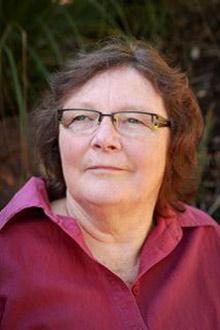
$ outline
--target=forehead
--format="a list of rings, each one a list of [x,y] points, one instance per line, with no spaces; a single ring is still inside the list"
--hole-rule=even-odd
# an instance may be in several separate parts
[[[96,75],[80,87],[72,92],[64,103],[64,108],[84,107],[88,108],[88,107],[106,112],[110,112],[119,111],[125,109],[133,110],[154,111],[162,115],[166,114],[162,98],[159,93],[156,91],[151,82],[135,69],[130,67],[120,67],[107,70]]]

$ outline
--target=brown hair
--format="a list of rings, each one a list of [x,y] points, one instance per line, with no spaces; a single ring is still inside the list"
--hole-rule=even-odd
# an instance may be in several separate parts
[[[176,210],[183,211],[184,207],[180,201],[185,202],[189,202],[195,194],[197,186],[196,174],[197,156],[197,150],[201,137],[203,129],[203,122],[200,110],[197,102],[189,85],[186,76],[178,70],[170,67],[157,51],[149,45],[142,41],[138,41],[128,42],[120,39],[118,40],[110,41],[91,51],[78,53],[73,60],[69,61],[60,71],[52,76],[50,80],[50,90],[43,100],[42,104],[38,108],[36,114],[36,142],[44,179],[46,180],[49,196],[52,199],[64,197],[66,188],[63,176],[58,145],[58,139],[59,129],[56,114],[56,109],[61,107],[65,98],[77,88],[81,86],[98,73],[105,71],[111,68],[122,66],[129,66],[134,68],[152,82],[153,86],[160,94],[164,101],[165,107],[172,124],[171,129],[171,139],[169,147],[166,167],[164,177],[159,194],[155,210],[156,214],[164,214],[166,207],[170,206]]]

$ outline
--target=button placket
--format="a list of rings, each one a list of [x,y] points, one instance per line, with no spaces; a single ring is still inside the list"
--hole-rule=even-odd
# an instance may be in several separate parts
[[[144,322],[137,305],[136,304],[134,296],[138,295],[140,292],[140,288],[138,284],[135,284],[130,290],[124,283],[124,285],[118,280],[120,279],[115,278],[113,274],[107,274],[108,281],[112,286],[113,293],[112,298],[117,309],[121,311],[120,314],[121,321],[123,322],[125,328],[131,330],[147,330],[148,328]]]

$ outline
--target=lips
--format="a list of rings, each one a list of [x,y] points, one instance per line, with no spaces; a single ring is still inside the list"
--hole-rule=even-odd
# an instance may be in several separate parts
[[[91,166],[86,169],[91,170],[104,170],[121,171],[126,169],[117,166],[107,165],[94,165],[96,166]]]

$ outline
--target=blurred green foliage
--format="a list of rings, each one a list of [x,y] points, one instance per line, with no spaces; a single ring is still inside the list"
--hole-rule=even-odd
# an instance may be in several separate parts
[[[134,1],[112,0],[74,0],[70,1],[40,0],[0,0],[0,117],[18,116],[18,123],[20,132],[21,160],[23,170],[21,174],[22,180],[31,173],[30,156],[28,146],[28,134],[27,113],[38,100],[40,93],[47,85],[48,73],[53,71],[66,59],[69,54],[79,48],[83,48],[101,39],[111,36],[124,36],[128,38],[134,37],[147,40],[168,55],[172,55],[174,64],[180,62],[183,69],[192,77],[192,68],[190,54],[193,47],[203,45],[211,45],[218,50],[220,17],[219,16],[220,8],[219,1],[213,0],[193,0],[189,1],[177,0],[138,0]],[[207,138],[203,142],[204,146],[203,151],[207,149]]]

